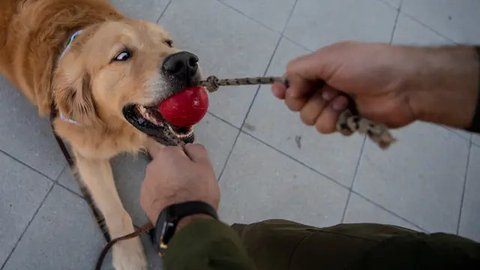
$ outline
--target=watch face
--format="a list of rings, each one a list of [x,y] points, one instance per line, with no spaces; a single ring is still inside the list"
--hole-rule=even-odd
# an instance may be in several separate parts
[[[154,232],[155,235],[154,240],[155,248],[158,249],[160,254],[164,253],[170,241],[173,237],[179,220],[187,216],[195,214],[207,214],[211,216],[216,219],[218,219],[215,209],[206,203],[198,201],[191,201],[178,204],[174,204],[167,207],[161,212],[158,218]]]
[[[175,229],[176,225],[174,222],[166,221],[164,225],[164,227],[162,237],[162,243],[166,244],[165,245],[169,243],[175,232]]]
[[[162,238],[165,232],[166,225],[165,227],[166,220],[166,216],[167,216],[166,212],[162,212],[158,218],[157,223],[157,224],[161,224],[161,227],[158,235]],[[158,231],[158,228],[157,229]]]
[[[159,242],[160,246],[166,248],[166,247],[173,236],[175,232],[176,227],[176,223],[174,218],[170,215],[171,213],[167,210],[168,211],[163,211],[160,216],[157,224],[161,224],[160,229],[159,235],[160,237]]]
[[[163,241],[165,233],[166,227],[167,229],[166,222],[166,213],[162,211],[159,216],[156,225],[152,238],[155,250],[161,255],[163,254],[166,248],[166,246]]]

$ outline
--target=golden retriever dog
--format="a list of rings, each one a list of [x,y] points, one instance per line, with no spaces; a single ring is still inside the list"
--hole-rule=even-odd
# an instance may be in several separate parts
[[[134,231],[131,218],[124,208],[117,193],[109,160],[121,152],[137,152],[156,142],[166,145],[174,144],[180,140],[186,142],[194,141],[192,128],[177,128],[165,122],[156,109],[156,104],[186,87],[198,84],[200,77],[196,55],[173,48],[169,34],[156,24],[130,19],[122,15],[105,0],[0,0],[0,73],[13,83],[38,109],[40,115],[47,116],[53,111],[57,113],[53,121],[55,132],[71,146],[80,177],[105,219],[111,238],[122,236]],[[145,269],[147,265],[140,239],[136,238],[115,244],[113,251],[113,264],[116,269]]]

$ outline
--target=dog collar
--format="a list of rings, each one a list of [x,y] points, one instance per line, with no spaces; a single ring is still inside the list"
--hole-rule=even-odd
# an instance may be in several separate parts
[[[72,124],[79,125],[80,125],[79,122],[76,121],[71,118],[67,117],[64,113],[60,111],[59,114],[59,116],[61,120]]]
[[[79,30],[72,34],[68,40],[62,53],[59,58],[60,59],[62,59],[66,53],[67,53],[70,48],[71,45],[76,38],[81,34],[82,30]]]
[[[68,51],[70,49],[71,45],[76,38],[81,34],[82,30],[78,30],[73,34],[71,35],[66,44],[64,49],[59,58],[60,61],[65,55]],[[79,125],[79,122],[75,121],[74,119],[70,118],[63,113],[64,112],[59,111],[59,116],[61,120],[72,124]]]

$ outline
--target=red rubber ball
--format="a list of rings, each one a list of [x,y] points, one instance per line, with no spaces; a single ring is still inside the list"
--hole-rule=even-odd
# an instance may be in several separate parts
[[[209,106],[208,94],[205,88],[200,86],[196,86],[187,88],[163,101],[159,105],[159,110],[164,119],[171,124],[178,127],[190,127],[199,122],[206,114]]]

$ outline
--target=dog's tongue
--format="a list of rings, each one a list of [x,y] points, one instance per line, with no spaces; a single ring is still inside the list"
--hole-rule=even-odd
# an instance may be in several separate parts
[[[209,104],[208,95],[204,87],[197,86],[187,88],[163,101],[158,106],[160,113],[167,122],[178,127],[189,127],[199,122],[205,115],[208,109]]]

